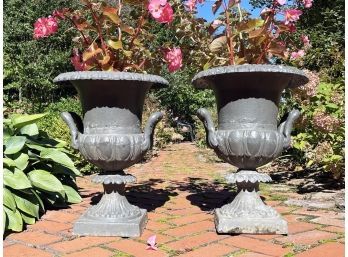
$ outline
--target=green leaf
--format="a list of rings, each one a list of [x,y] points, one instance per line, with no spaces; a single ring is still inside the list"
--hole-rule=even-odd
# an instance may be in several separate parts
[[[119,16],[118,15],[118,10],[117,8],[109,7],[105,7],[103,10],[103,15],[105,15],[106,16],[116,24],[117,24],[117,25],[121,23],[121,20]]]
[[[11,117],[12,124],[14,128],[20,128],[30,124],[34,123],[38,120],[40,119],[46,115],[46,113],[44,113],[42,114],[24,115],[15,115]]]
[[[112,48],[116,50],[121,49],[123,49],[123,46],[122,41],[116,41],[108,40],[107,43],[108,45],[112,47]]]
[[[37,199],[42,210],[45,211],[45,207],[42,200],[41,200],[40,196],[34,189],[30,189],[33,194]]]
[[[22,149],[25,144],[26,140],[26,137],[22,136],[14,136],[10,138],[9,138],[6,143],[5,146],[6,150],[5,148],[4,154],[14,154],[18,152]]]
[[[64,197],[65,193],[63,186],[59,180],[53,175],[49,172],[44,170],[34,170],[30,172],[29,171],[28,176],[29,178],[32,183],[33,186],[39,189],[50,192],[56,192],[60,194]]]
[[[32,186],[29,180],[24,172],[18,169],[14,169],[16,170],[13,172],[7,169],[4,169],[4,175],[3,173],[4,183],[5,185],[17,190],[28,189],[26,188],[31,188]]]
[[[14,231],[18,232],[22,231],[23,227],[23,220],[21,215],[19,211],[17,210],[14,212],[6,207],[5,205],[4,208],[4,209],[7,215],[8,220],[8,224],[7,228]]]
[[[4,233],[7,227],[8,219],[7,215],[4,209],[3,210],[3,233]]]
[[[22,217],[22,218],[26,224],[31,224],[29,225],[35,224],[36,221],[35,217],[29,215],[23,212],[20,212],[20,213]]]
[[[15,167],[16,165],[16,163],[14,162],[15,161],[9,158],[3,158],[3,162],[6,166],[11,167]]]
[[[44,159],[48,159],[53,161],[66,167],[72,170],[77,174],[79,174],[79,172],[75,167],[73,162],[68,156],[68,155],[62,152],[57,149],[49,148],[45,148],[47,149],[43,149],[40,154],[40,157]]]
[[[33,144],[27,144],[26,146],[30,148],[41,152],[42,151],[46,149],[50,149],[49,148],[43,147],[39,145]]]
[[[16,209],[16,203],[12,194],[11,191],[6,188],[3,188],[3,204],[7,207],[13,211],[17,210]]]
[[[17,208],[26,213],[37,218],[39,218],[39,204],[35,196],[33,195],[24,195],[18,194],[18,195],[14,193],[13,195],[16,202]]]
[[[35,124],[31,124],[23,126],[20,130],[21,134],[25,135],[34,136],[39,134],[39,130],[37,125],[34,123]]]
[[[69,186],[65,185],[63,185],[67,197],[67,201],[70,203],[80,203],[82,200],[81,196],[78,193],[75,189]]]
[[[19,157],[13,161],[18,169],[23,170],[26,168],[29,162],[29,156],[26,154],[21,153]]]

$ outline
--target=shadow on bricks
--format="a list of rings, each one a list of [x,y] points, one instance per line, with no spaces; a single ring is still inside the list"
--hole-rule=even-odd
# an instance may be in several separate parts
[[[185,198],[190,201],[192,205],[199,207],[203,211],[212,211],[216,208],[219,208],[228,203],[232,201],[236,195],[234,186],[223,184],[217,181],[213,181],[205,179],[192,177],[188,177],[184,182],[173,181],[172,188],[181,191],[189,192],[190,194]]]
[[[164,183],[165,181],[161,179],[152,179],[137,185],[132,185],[127,189],[126,194],[127,199],[130,203],[148,211],[148,212],[153,211],[157,208],[163,206],[166,202],[170,200],[170,197],[179,195],[175,192],[171,192],[171,190],[159,188],[159,185]],[[101,191],[91,198],[91,205],[97,204],[100,200],[102,196]]]

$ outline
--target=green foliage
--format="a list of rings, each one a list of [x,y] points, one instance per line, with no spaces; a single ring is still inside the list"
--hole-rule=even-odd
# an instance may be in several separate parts
[[[315,0],[313,3],[313,7],[304,11],[303,18],[298,25],[298,34],[304,34],[309,35],[312,46],[306,55],[301,66],[311,70],[319,71],[326,80],[333,81],[343,80],[344,74],[344,26],[345,22],[344,13],[345,1],[343,0],[330,1],[322,0]]]
[[[214,106],[215,99],[211,90],[200,90],[194,89],[191,83],[191,80],[194,74],[190,68],[186,68],[175,73],[164,73],[163,76],[165,78],[169,81],[169,87],[156,91],[155,96],[160,100],[160,104],[166,108],[169,111],[172,118],[179,117],[179,119],[190,122],[193,122],[193,116],[196,116],[196,111],[203,106],[208,107]]]
[[[53,1],[37,0],[24,2],[20,0],[8,0],[4,2],[4,98],[5,102],[15,101],[27,98],[39,105],[46,102],[52,102],[64,95],[68,95],[75,91],[67,89],[62,89],[52,83],[53,78],[59,74],[73,69],[69,61],[71,53],[71,39],[72,33],[68,31],[66,26],[62,25],[59,29],[66,33],[61,33],[55,37],[46,38],[38,41],[33,39],[33,23],[40,17],[46,16],[50,15],[52,10],[59,9],[63,6],[71,7],[76,4],[75,1],[61,0]]]
[[[12,116],[4,121],[4,140],[3,144],[4,150],[4,167],[3,176],[4,182],[3,186],[4,230],[23,231],[23,224],[34,224],[47,207],[54,207],[65,206],[70,203],[77,203],[81,201],[75,182],[76,176],[80,175],[73,162],[70,157],[73,157],[66,148],[67,144],[64,141],[51,139],[47,134],[38,128],[36,122],[43,118],[46,114],[24,115],[17,115]]]
[[[44,131],[51,137],[59,139],[69,143],[71,139],[69,128],[60,116],[61,112],[66,111],[70,112],[74,112],[81,116],[82,116],[82,111],[80,101],[74,97],[68,98],[62,98],[57,102],[49,104],[44,110],[47,115],[41,119],[38,123],[40,127]],[[93,165],[86,161],[78,151],[74,150],[73,151],[76,157],[74,159],[75,165],[79,170],[82,174],[86,174],[93,173],[97,168]]]
[[[296,23],[297,29],[297,35],[308,35],[312,46],[306,54],[302,62],[298,64],[300,67],[321,72],[321,77],[327,81],[336,82],[343,82],[344,72],[344,30],[345,18],[344,14],[345,0],[339,0],[332,1],[322,0],[314,0],[311,8],[307,9],[303,9],[303,14],[300,20]],[[273,0],[250,0],[251,5],[260,8],[266,5],[269,6],[272,4]]]
[[[301,109],[302,116],[296,126],[295,136],[293,138],[293,154],[296,158],[297,164],[307,169],[322,169],[333,174],[337,178],[344,175],[344,92],[344,86],[341,84],[320,83],[316,90],[315,94],[312,93],[308,94],[308,90],[304,87],[289,92],[286,108],[292,106]]]

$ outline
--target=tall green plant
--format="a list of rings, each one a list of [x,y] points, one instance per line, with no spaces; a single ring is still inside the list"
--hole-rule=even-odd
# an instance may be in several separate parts
[[[78,203],[82,200],[77,191],[75,180],[80,173],[75,167],[68,150],[65,148],[67,144],[63,141],[53,139],[48,137],[46,133],[40,130],[35,123],[46,114],[37,114],[33,115],[13,115],[8,119],[4,119],[4,137],[3,146],[4,150],[3,154],[4,162],[3,177],[4,181],[3,188],[3,230],[22,231],[25,224],[34,224],[47,207],[60,207],[65,206],[70,203]]]

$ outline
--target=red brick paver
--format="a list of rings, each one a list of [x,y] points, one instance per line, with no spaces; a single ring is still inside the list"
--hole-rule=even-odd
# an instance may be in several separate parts
[[[276,245],[271,243],[272,242],[267,242],[251,238],[236,236],[223,240],[219,242],[222,243],[226,244],[240,248],[246,249],[254,252],[271,255],[272,256],[282,256],[289,252],[290,252],[289,249],[284,248],[280,245]]]
[[[233,247],[224,245],[216,244],[210,244],[210,245],[200,248],[194,251],[189,252],[178,256],[183,257],[213,257],[211,256],[217,257],[224,256],[224,255],[238,251],[238,248]]]
[[[326,243],[302,253],[301,253],[295,256],[298,257],[343,257],[344,255],[344,245],[339,243]]]
[[[15,244],[4,248],[4,257],[52,257],[55,256],[51,253],[46,252],[42,250],[33,248],[18,244]]]
[[[198,149],[192,144],[185,143],[173,145],[159,153],[159,156],[144,164],[135,165],[127,171],[136,176],[138,180],[137,184],[127,186],[127,193],[131,203],[148,209],[149,220],[142,236],[138,238],[102,237],[78,237],[72,234],[73,223],[90,205],[91,199],[102,191],[102,186],[91,183],[89,175],[78,179],[78,184],[83,199],[83,203],[71,205],[68,209],[47,211],[36,224],[29,226],[26,232],[9,234],[4,241],[4,257],[11,257],[178,257],[270,257],[298,256],[303,257],[343,257],[344,241],[344,212],[332,210],[309,210],[305,208],[287,206],[281,201],[274,201],[270,200],[275,193],[271,189],[272,195],[263,194],[265,202],[279,211],[283,214],[284,219],[288,221],[289,235],[219,235],[215,232],[213,208],[218,208],[231,199],[233,195],[224,183],[216,183],[216,178],[222,178],[231,166],[221,163],[214,163],[203,156],[212,154],[208,150]],[[146,250],[146,241],[151,235],[156,235],[158,251]],[[282,191],[280,195],[289,198],[302,198],[295,193]]]
[[[315,230],[311,230],[313,231],[309,231],[292,235],[288,236],[289,237],[277,238],[276,240],[283,243],[308,244],[309,245],[316,243],[320,240],[328,239],[332,239],[336,237],[337,236],[336,234],[323,231]]]
[[[113,237],[82,237],[67,241],[61,242],[50,245],[50,249],[51,248],[59,252],[63,252],[66,253],[75,251],[86,248],[92,246],[104,244],[109,242],[117,240],[119,238]]]
[[[106,245],[107,247],[119,250],[123,252],[129,253],[137,257],[143,257],[147,256],[156,257],[163,257],[168,256],[168,254],[161,250],[156,251],[154,250],[146,250],[146,244],[128,240],[122,240],[117,242],[111,243]]]
[[[42,232],[34,231],[26,231],[26,232],[15,234],[9,236],[9,239],[14,240],[16,240],[35,245],[46,245],[52,243],[57,242],[62,240],[62,237],[60,236],[53,235]]]
[[[66,257],[87,257],[89,256],[94,257],[111,257],[115,255],[115,253],[109,250],[104,249],[99,247],[91,247],[93,248],[89,248],[82,251],[76,252],[69,254],[63,256]]]

